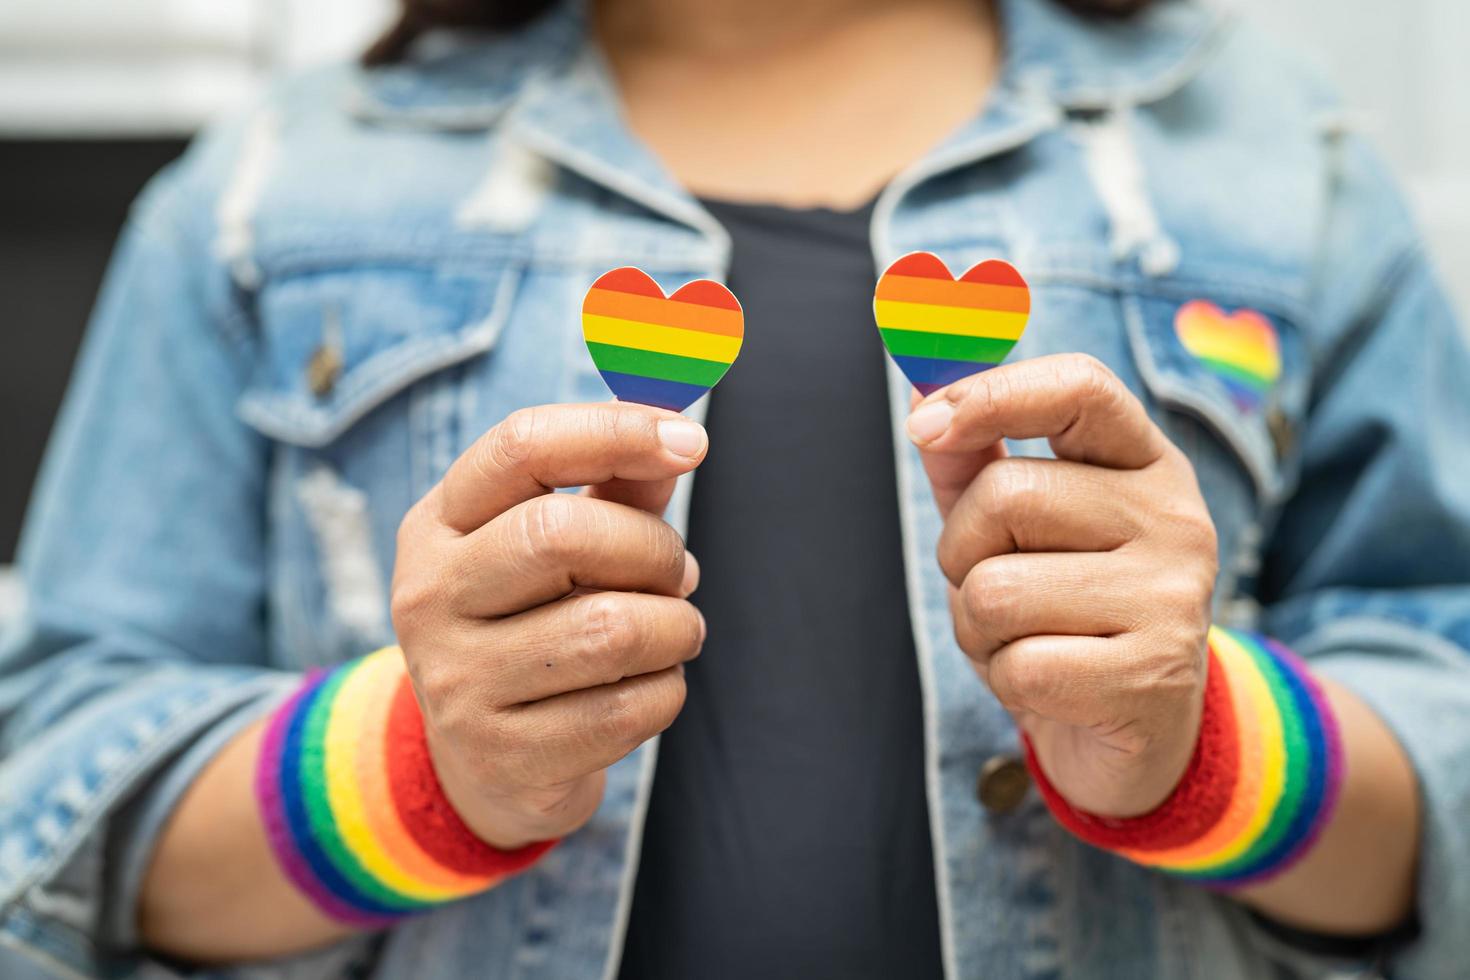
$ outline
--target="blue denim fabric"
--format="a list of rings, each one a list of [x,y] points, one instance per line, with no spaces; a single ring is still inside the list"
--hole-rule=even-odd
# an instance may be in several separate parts
[[[726,269],[727,236],[623,126],[606,73],[572,4],[512,37],[439,36],[403,65],[369,72],[347,66],[288,82],[249,115],[211,130],[140,199],[115,259],[27,524],[22,559],[29,608],[0,648],[0,941],[76,972],[164,976],[176,969],[137,951],[130,925],[141,870],[164,815],[212,748],[277,701],[303,667],[343,661],[391,640],[386,596],[398,519],[477,435],[520,405],[607,397],[581,342],[578,309],[584,288],[607,267],[637,263],[668,287]],[[1470,365],[1470,354],[1391,182],[1370,150],[1338,124],[1334,96],[1255,36],[1202,7],[1169,1],[1131,27],[1083,23],[1040,0],[1004,0],[1005,70],[982,115],[891,182],[875,210],[872,237],[878,266],[911,249],[936,250],[956,271],[990,255],[1014,261],[1033,284],[1033,320],[1014,357],[1085,350],[1109,364],[1193,461],[1220,534],[1219,620],[1269,630],[1369,701],[1401,737],[1422,779],[1426,818],[1418,938],[1378,964],[1341,963],[1282,946],[1235,904],[1074,842],[1034,799],[1010,815],[988,815],[975,799],[975,776],[987,758],[1017,751],[1016,733],[954,646],[933,548],[941,525],[913,450],[895,436],[908,576],[926,710],[929,788],[946,966],[951,977],[1226,978],[1384,968],[1404,977],[1464,977],[1470,951]],[[595,977],[615,970],[656,748],[650,744],[613,768],[600,813],[535,869],[489,893],[312,956],[235,972],[238,976]],[[1243,410],[1173,334],[1174,311],[1193,298],[1265,313],[1281,333],[1284,374],[1264,406]],[[901,435],[908,388],[892,371],[893,428]],[[670,512],[682,528],[687,481]]]

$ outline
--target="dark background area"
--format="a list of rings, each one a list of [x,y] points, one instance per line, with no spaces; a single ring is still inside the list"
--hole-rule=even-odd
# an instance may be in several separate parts
[[[149,177],[183,150],[184,141],[171,140],[67,141],[0,140],[0,316],[7,348],[0,358],[0,493],[0,564],[11,563],[27,498],[111,249],[130,203]]]

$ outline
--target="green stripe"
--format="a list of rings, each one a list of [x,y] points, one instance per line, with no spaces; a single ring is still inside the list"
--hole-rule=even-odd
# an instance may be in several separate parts
[[[1229,362],[1211,358],[1200,358],[1201,362],[1214,372],[1243,384],[1259,392],[1263,392],[1270,387],[1270,380],[1260,375]]]
[[[325,735],[332,704],[348,676],[361,667],[363,660],[336,670],[326,682],[314,702],[305,723],[301,747],[302,794],[309,816],[313,835],[339,872],[360,890],[382,904],[391,908],[414,909],[427,907],[432,903],[419,902],[385,886],[361,865],[340,836],[328,801],[324,768],[325,758]]]
[[[1289,829],[1298,810],[1303,805],[1310,760],[1304,726],[1294,697],[1281,672],[1284,668],[1249,636],[1233,631],[1232,636],[1248,651],[1257,670],[1267,682],[1274,700],[1281,715],[1286,768],[1283,792],[1262,833],[1241,855],[1230,861],[1205,869],[1184,873],[1182,877],[1210,879],[1229,876],[1248,869],[1272,848]]]
[[[587,345],[597,369],[644,377],[708,387],[714,386],[729,368],[728,363],[654,352],[588,341]]]
[[[886,328],[879,328],[889,352],[895,356],[911,356],[983,363],[1001,363],[1017,342],[1013,340]]]

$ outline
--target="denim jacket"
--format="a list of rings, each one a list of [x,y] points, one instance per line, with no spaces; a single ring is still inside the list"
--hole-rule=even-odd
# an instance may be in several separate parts
[[[132,923],[140,878],[163,819],[213,751],[279,700],[305,666],[340,662],[392,641],[387,596],[398,520],[474,438],[518,406],[608,397],[581,341],[578,304],[590,281],[611,266],[638,264],[667,287],[727,270],[728,235],[627,130],[576,2],[509,36],[458,33],[429,38],[400,66],[330,69],[286,82],[254,109],[213,129],[142,195],[120,244],[28,518],[21,561],[28,605],[0,648],[0,940],[73,972],[161,977],[187,971],[139,951]],[[1217,619],[1273,633],[1374,706],[1403,742],[1421,781],[1424,809],[1417,936],[1354,962],[1286,945],[1236,903],[1075,842],[1033,795],[1012,813],[990,813],[976,800],[976,776],[988,760],[1017,753],[1017,733],[956,648],[934,550],[941,523],[902,425],[909,389],[895,372],[890,385],[909,593],[925,707],[927,775],[945,968],[952,978],[1224,978],[1382,971],[1404,977],[1465,977],[1470,955],[1470,354],[1409,217],[1378,160],[1346,126],[1331,92],[1244,28],[1209,8],[1165,1],[1131,25],[1082,21],[1041,0],[1002,0],[1004,70],[982,113],[886,186],[871,221],[876,266],[912,249],[935,250],[955,271],[992,255],[1012,260],[1032,283],[1032,324],[1012,357],[1085,350],[1110,365],[1193,462],[1220,536]],[[612,768],[598,815],[534,869],[488,893],[318,953],[218,974],[250,977],[359,976],[566,978],[612,976],[617,967],[657,748],[652,742]],[[1265,400],[1245,405],[1178,340],[1173,316],[1194,299],[1263,314],[1278,332],[1284,369]],[[669,514],[682,529],[687,480]]]

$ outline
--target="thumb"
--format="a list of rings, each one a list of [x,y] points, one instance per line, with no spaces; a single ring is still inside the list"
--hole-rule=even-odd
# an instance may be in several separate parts
[[[998,441],[990,446],[977,451],[944,452],[921,448],[920,456],[938,507],[942,517],[946,517],[964,492],[986,465],[1007,455],[1004,442]],[[942,400],[925,403],[921,411],[913,412],[925,399],[915,390],[911,395],[911,413],[907,425],[910,434],[927,438],[925,425],[947,424],[949,418],[939,418],[939,413],[954,412],[948,402]]]

